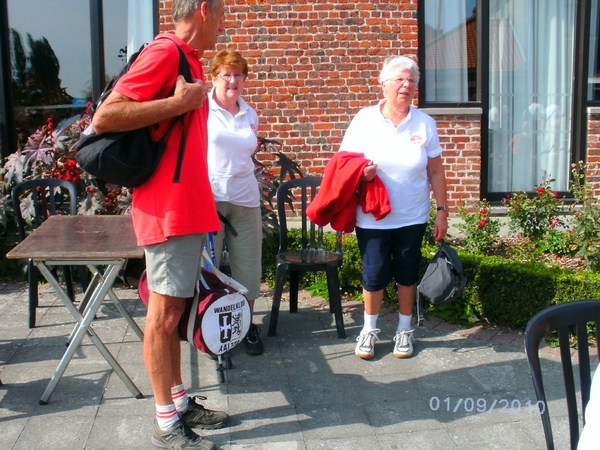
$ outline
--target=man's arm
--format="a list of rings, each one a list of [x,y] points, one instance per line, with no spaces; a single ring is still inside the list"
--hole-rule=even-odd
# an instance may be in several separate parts
[[[113,90],[94,114],[92,121],[94,132],[99,133],[127,131],[151,125],[170,118],[175,117],[202,106],[209,90],[200,79],[192,83],[187,83],[182,75],[179,74],[173,96],[166,98],[142,102],[138,102]]]

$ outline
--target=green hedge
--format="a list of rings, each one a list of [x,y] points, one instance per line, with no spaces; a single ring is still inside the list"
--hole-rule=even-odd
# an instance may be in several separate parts
[[[449,304],[436,307],[431,306],[428,311],[453,322],[465,324],[473,321],[474,316],[484,322],[520,329],[524,329],[528,321],[538,312],[551,305],[579,299],[600,299],[600,274],[591,271],[550,268],[540,263],[530,262],[523,263],[498,257],[477,256],[457,249],[461,257],[466,275],[469,281],[463,297]],[[344,260],[339,272],[341,290],[346,297],[361,298],[361,261],[355,235],[346,235],[343,239]],[[265,240],[263,250],[263,276],[267,282],[274,282],[275,259],[278,248],[278,236],[276,232],[271,240]],[[313,286],[325,285],[324,275],[305,274],[301,280],[305,288]],[[422,275],[436,248],[426,244],[423,248],[423,258],[420,270]],[[395,305],[395,287],[393,283],[386,291],[386,304]],[[300,234],[300,230],[291,230],[290,242],[291,248],[298,248]],[[325,246],[330,249],[335,248],[335,234],[328,232],[325,236]]]

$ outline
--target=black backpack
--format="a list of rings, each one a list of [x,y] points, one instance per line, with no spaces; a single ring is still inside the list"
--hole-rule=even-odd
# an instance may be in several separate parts
[[[423,297],[425,297],[432,303],[437,305],[447,303],[459,297],[463,294],[467,281],[467,279],[463,271],[463,265],[455,249],[442,241],[438,250],[430,262],[422,279],[417,288],[417,307],[418,325],[422,327],[424,318],[424,312]]]
[[[166,138],[175,124],[184,118],[184,114],[174,119],[165,133],[158,142],[151,139],[149,127],[124,132],[94,133],[90,125],[89,130],[84,131],[76,146],[76,156],[79,167],[99,180],[101,188],[107,183],[133,188],[141,185],[151,176],[158,164],[166,148]],[[111,80],[102,93],[99,99],[92,107],[92,114],[110,94],[118,81],[128,71],[147,44],[144,44],[139,50],[131,56],[127,64],[118,75]],[[177,44],[173,43],[179,50],[179,74],[183,75],[188,83],[193,82],[188,61],[184,53]],[[173,182],[178,182],[182,164],[185,144],[185,132],[182,131]]]

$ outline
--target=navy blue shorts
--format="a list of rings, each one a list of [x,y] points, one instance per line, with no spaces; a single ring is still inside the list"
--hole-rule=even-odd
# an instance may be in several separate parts
[[[421,246],[426,227],[425,223],[392,229],[365,229],[356,227],[356,234],[362,261],[362,282],[364,290],[371,292],[382,290],[394,279],[399,284],[405,286],[411,286],[417,283],[421,256]]]

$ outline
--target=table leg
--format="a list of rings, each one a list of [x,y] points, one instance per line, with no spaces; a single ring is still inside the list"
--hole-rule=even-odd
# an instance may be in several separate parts
[[[144,334],[136,322],[126,310],[120,300],[111,288],[107,293],[118,310],[125,319],[142,342],[143,340]],[[103,277],[95,266],[88,266],[94,275],[94,278],[98,277],[96,276]]]
[[[134,396],[138,399],[144,398],[144,395],[142,394],[123,369],[118,362],[103,343],[91,327],[88,330],[88,335],[94,344],[123,382]]]
[[[86,308],[89,303],[89,301],[92,296],[98,285],[102,281],[102,277],[94,275],[88,285],[88,287],[84,293],[84,295],[79,305],[78,311],[81,313],[75,317],[80,323],[81,319],[77,319],[77,317],[81,317]],[[75,327],[65,344],[67,347],[72,340],[76,329]],[[71,309],[72,315],[74,313]]]
[[[36,264],[46,279],[53,287],[78,323],[75,328],[75,332],[71,342],[63,356],[39,402],[41,404],[46,404],[64,373],[75,352],[80,346],[84,336],[87,332],[93,342],[107,361],[125,383],[131,392],[139,399],[142,395],[94,332],[90,326],[108,291],[111,287],[120,269],[123,264],[112,264],[107,267],[103,282],[96,286],[82,317],[78,310],[72,303],[46,265],[38,261]]]

